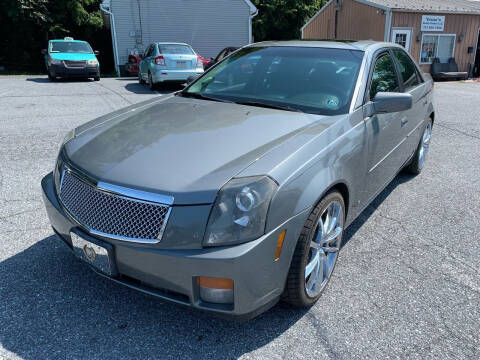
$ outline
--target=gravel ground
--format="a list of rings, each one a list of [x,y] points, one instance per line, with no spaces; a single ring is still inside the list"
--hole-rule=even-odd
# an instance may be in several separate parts
[[[93,273],[54,238],[41,199],[40,180],[53,166],[58,144],[66,131],[93,118],[136,102],[160,95],[151,92],[131,79],[103,79],[99,82],[80,81],[51,83],[44,76],[0,77],[0,310],[0,358],[13,359],[139,358],[186,359],[244,359],[405,358],[432,359],[445,358],[480,359],[480,238],[478,233],[480,194],[480,83],[440,83],[436,85],[437,114],[429,160],[423,174],[417,177],[398,176],[348,230],[334,276],[321,300],[312,309],[300,311],[281,304],[252,321],[242,323],[230,322],[164,302],[113,283]]]

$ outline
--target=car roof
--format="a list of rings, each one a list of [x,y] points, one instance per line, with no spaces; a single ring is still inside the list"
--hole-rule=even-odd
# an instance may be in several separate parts
[[[279,46],[302,47],[317,47],[337,49],[343,49],[365,51],[372,47],[376,48],[397,46],[393,43],[381,42],[370,40],[325,40],[302,40],[280,41],[268,41],[251,44],[250,46],[256,47],[271,46]]]
[[[88,43],[87,41],[79,40],[73,40],[57,39],[51,39],[53,40],[49,40],[49,42],[75,42],[84,43]]]
[[[156,42],[157,45],[183,45],[191,47],[190,45],[186,43],[174,42]]]

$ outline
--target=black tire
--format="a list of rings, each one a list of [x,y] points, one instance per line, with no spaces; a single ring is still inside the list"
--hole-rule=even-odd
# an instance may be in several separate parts
[[[141,76],[140,70],[138,73],[138,78],[139,84],[144,85],[146,83]]]
[[[47,70],[48,79],[53,82],[57,81],[56,80],[56,77],[52,75],[52,74],[50,70]]]
[[[100,81],[100,77],[98,76],[96,77],[94,77],[94,81]]]
[[[154,84],[152,76],[150,72],[149,72],[148,76],[149,82],[148,80],[149,85],[149,89],[153,91],[156,89],[156,84]]]
[[[320,217],[331,202],[336,200],[342,205],[343,215],[343,219],[345,219],[345,206],[343,197],[338,191],[331,191],[324,197],[312,211],[305,223],[297,243],[290,267],[284,292],[281,300],[297,307],[308,307],[314,304],[320,297],[323,293],[331,277],[330,276],[319,294],[314,297],[310,297],[307,293],[305,287],[305,270],[308,260],[310,248],[310,243],[314,235]],[[343,229],[338,243],[341,244],[343,236]]]
[[[414,156],[409,165],[405,167],[405,171],[408,173],[415,175],[419,175],[422,171],[424,167],[425,161],[424,159],[422,164],[420,159],[423,142],[423,135],[428,126],[432,127],[433,129],[433,124],[432,119],[429,119],[426,123],[425,128],[424,126],[424,131],[418,145]]]

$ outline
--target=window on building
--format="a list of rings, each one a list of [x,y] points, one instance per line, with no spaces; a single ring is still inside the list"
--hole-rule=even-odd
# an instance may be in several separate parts
[[[428,64],[432,63],[434,58],[439,58],[441,62],[445,63],[448,62],[448,59],[454,57],[455,35],[445,34],[430,34],[426,35],[423,35],[422,39],[420,63],[424,64]]]

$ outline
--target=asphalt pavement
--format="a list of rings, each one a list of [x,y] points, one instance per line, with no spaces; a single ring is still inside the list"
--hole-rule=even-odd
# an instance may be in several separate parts
[[[0,357],[4,359],[314,359],[376,359],[399,358],[426,359],[480,359],[480,236],[477,230],[480,220],[480,83],[444,82],[436,84],[436,116],[429,158],[423,173],[416,177],[399,175],[350,227],[331,282],[319,302],[309,310],[299,310],[280,304],[253,320],[241,323],[224,320],[162,301],[116,284],[97,275],[73,256],[65,246],[53,236],[41,198],[40,179],[52,170],[60,141],[68,130],[89,120],[128,105],[167,93],[173,89],[152,92],[132,79],[105,78],[100,81],[65,81],[50,83],[45,76],[2,76],[0,82]]]

